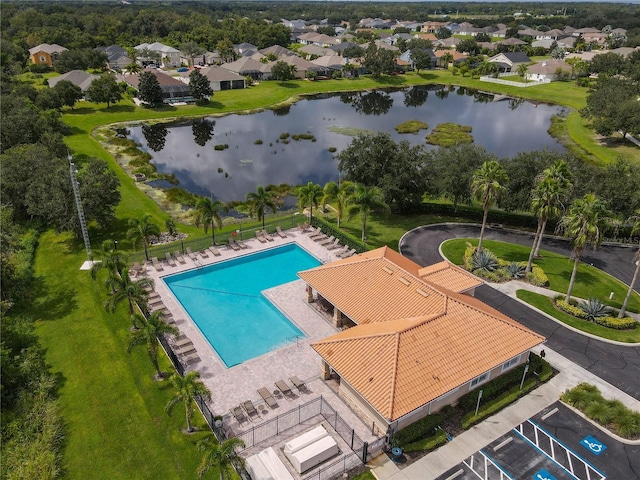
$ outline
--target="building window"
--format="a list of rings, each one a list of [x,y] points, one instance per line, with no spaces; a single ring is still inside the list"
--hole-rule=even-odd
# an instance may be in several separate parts
[[[487,381],[489,377],[489,372],[487,372],[473,379],[470,383],[470,387],[473,388]]]
[[[511,359],[502,365],[502,372],[504,372],[509,369],[513,367],[519,363],[521,356],[522,355],[518,355],[518,356]]]

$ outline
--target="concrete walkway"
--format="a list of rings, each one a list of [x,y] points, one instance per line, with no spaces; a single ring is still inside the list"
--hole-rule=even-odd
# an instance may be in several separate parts
[[[607,399],[617,399],[633,410],[640,411],[640,401],[633,398],[562,356],[547,347],[542,346],[546,353],[546,360],[561,372],[548,382],[508,407],[456,437],[450,442],[408,466],[402,467],[391,461],[387,455],[381,455],[369,464],[377,480],[426,480],[436,478],[463,461],[472,454],[498,438],[543,409],[554,403],[564,391],[584,382],[596,385]],[[540,352],[541,348],[537,348],[536,353]]]

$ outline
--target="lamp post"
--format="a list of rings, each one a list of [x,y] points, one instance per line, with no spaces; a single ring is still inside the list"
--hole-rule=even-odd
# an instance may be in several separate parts
[[[117,251],[118,249],[118,241],[116,240],[114,240],[114,251]]]

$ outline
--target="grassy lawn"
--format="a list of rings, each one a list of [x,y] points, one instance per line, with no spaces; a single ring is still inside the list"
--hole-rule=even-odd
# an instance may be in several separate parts
[[[622,342],[633,343],[640,342],[640,327],[633,330],[617,330],[609,328],[574,317],[558,310],[554,306],[551,299],[547,296],[524,290],[518,290],[516,293],[518,298],[544,312],[562,322],[581,331],[595,335],[599,337]]]
[[[573,296],[586,299],[594,297],[614,307],[620,308],[628,290],[628,286],[598,269],[584,263],[580,263],[573,291]],[[566,294],[574,262],[567,257],[542,250],[543,258],[534,260],[536,264],[542,268],[549,279],[549,289]],[[509,261],[527,261],[530,251],[530,247],[489,240],[485,240],[482,245],[496,254],[499,258]],[[445,242],[442,247],[443,254],[451,261],[459,265],[462,265],[462,257],[468,241],[477,246],[477,239],[453,239]],[[629,302],[629,311],[640,312],[640,295],[634,292]],[[609,293],[614,291],[614,298],[609,301]]]
[[[35,264],[36,288],[34,296],[36,300],[27,314],[36,319],[37,332],[53,371],[61,377],[60,404],[66,425],[64,460],[65,478],[144,479],[156,478],[171,479],[194,478],[201,455],[194,445],[208,430],[200,414],[194,416],[195,424],[204,430],[192,435],[185,435],[180,431],[185,427],[184,408],[178,404],[170,417],[165,413],[164,407],[172,395],[172,389],[168,381],[156,382],[152,377],[154,370],[143,347],[126,354],[130,324],[126,307],[122,306],[113,314],[107,313],[102,306],[106,296],[102,283],[91,280],[89,272],[78,270],[84,258],[84,249],[71,235],[48,232],[41,237]],[[172,371],[169,361],[163,356],[163,370]],[[217,478],[217,472],[212,472],[207,478]]]

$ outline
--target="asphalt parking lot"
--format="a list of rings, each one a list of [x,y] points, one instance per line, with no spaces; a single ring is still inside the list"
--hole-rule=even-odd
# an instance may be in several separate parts
[[[437,480],[468,480],[481,478],[488,480],[524,479],[543,480],[640,480],[640,445],[630,445],[619,442],[559,402],[556,402],[475,453],[460,464],[440,476]]]

